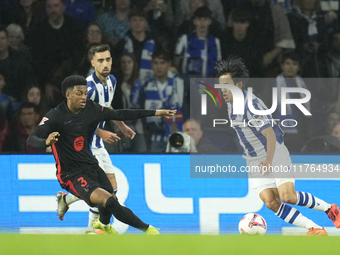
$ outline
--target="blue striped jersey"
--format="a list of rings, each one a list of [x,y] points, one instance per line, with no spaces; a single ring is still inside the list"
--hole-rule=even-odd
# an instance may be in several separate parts
[[[181,73],[184,74],[195,75],[199,75],[205,77],[211,76],[215,76],[215,69],[216,62],[221,60],[221,48],[219,39],[210,35],[204,40],[197,37],[196,33],[191,33],[182,35],[178,40],[175,50],[176,56],[182,58],[182,68]]]
[[[101,106],[108,107],[110,106],[115,92],[116,84],[116,77],[110,74],[107,78],[107,82],[106,84],[102,84],[99,79],[96,75],[94,71],[91,75],[87,77],[87,98],[101,105]],[[103,148],[104,146],[102,139],[98,136],[94,134],[91,142],[92,148]],[[98,125],[98,128],[103,128],[105,124],[105,121],[101,121]]]
[[[261,132],[267,128],[272,127],[276,136],[277,142],[279,144],[283,144],[284,140],[284,134],[280,127],[274,120],[271,115],[257,115],[253,113],[249,110],[248,103],[248,95],[246,91],[244,91],[245,100],[244,103],[245,107],[244,114],[233,114],[233,104],[230,102],[227,103],[229,119],[232,124],[231,127],[234,128],[238,136],[240,144],[243,148],[244,152],[243,157],[247,159],[254,158],[265,158],[267,154],[267,139]],[[268,110],[268,109],[261,99],[258,98],[254,95],[252,95],[252,103],[255,109],[260,110]]]

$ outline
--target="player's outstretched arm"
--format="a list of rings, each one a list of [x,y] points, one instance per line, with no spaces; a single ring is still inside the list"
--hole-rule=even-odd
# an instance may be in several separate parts
[[[170,117],[175,115],[176,114],[176,110],[156,110],[155,116],[159,116],[167,118],[171,118]]]
[[[177,110],[153,110],[135,109],[131,109],[113,110],[101,106],[93,102],[97,110],[95,111],[99,114],[96,115],[98,121],[107,120],[133,120],[141,118],[149,117],[154,116],[160,116],[168,118],[175,115],[176,111]]]

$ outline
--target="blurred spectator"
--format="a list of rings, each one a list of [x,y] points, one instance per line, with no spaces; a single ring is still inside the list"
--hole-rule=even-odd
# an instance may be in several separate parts
[[[118,58],[122,52],[129,52],[134,54],[139,65],[140,70],[139,73],[139,77],[142,82],[143,83],[152,78],[153,74],[151,67],[151,57],[154,51],[159,47],[154,38],[147,30],[148,23],[147,20],[147,15],[144,11],[138,10],[134,10],[129,13],[129,24],[131,29],[123,40],[121,40],[117,46],[117,50],[116,57]]]
[[[221,152],[216,148],[208,137],[204,135],[200,125],[197,121],[193,119],[188,119],[183,125],[183,132],[189,135],[193,138],[198,153],[201,154],[217,154]]]
[[[172,5],[170,0],[148,0],[146,4],[145,5],[144,9],[148,14],[149,17],[148,20],[151,31],[158,37],[165,37],[170,40],[170,36],[173,23],[173,16]]]
[[[32,84],[34,85],[31,85],[27,86],[23,94],[23,98],[22,102],[28,102],[33,103],[38,106],[40,116],[44,116],[47,112],[50,109],[48,109],[41,90],[39,86]]]
[[[50,84],[46,85],[55,71],[63,62],[72,58],[75,64],[81,58],[81,54],[83,51],[83,43],[82,36],[85,34],[78,20],[70,16],[64,15],[65,6],[61,0],[47,0],[46,5],[47,17],[33,28],[30,38],[30,43],[32,50],[32,62],[35,70],[39,75],[39,85],[45,86],[46,98],[51,105],[60,94],[60,84]]]
[[[95,44],[99,44],[103,43],[103,39],[102,32],[99,26],[95,23],[91,23],[87,28],[86,35],[86,46],[88,47],[91,45]]]
[[[2,147],[5,140],[8,135],[10,130],[8,121],[6,115],[6,113],[2,111],[1,107],[0,109],[0,152],[2,151]]]
[[[333,110],[331,110],[326,114],[326,118],[323,124],[324,124],[316,133],[315,131],[315,135],[319,136],[324,135],[332,135],[333,130],[335,126],[339,123],[340,123],[340,114],[337,112]]]
[[[340,78],[340,30],[336,30],[331,34],[330,38],[330,47],[328,51],[325,56],[326,66],[326,73],[325,77],[327,77]]]
[[[248,0],[241,7],[248,10],[252,18],[250,24],[249,33],[260,42],[261,47],[257,49],[263,56],[263,65],[265,73],[265,77],[276,77],[280,72],[280,67],[278,61],[279,54],[285,49],[295,49],[295,44],[292,36],[287,17],[284,12],[283,8],[277,4],[271,4],[265,0]]]
[[[24,43],[25,37],[22,29],[19,25],[12,23],[6,27],[6,29],[8,33],[8,45],[13,49],[22,53],[24,59],[30,62],[31,62],[31,55],[29,49]]]
[[[8,33],[4,27],[0,27],[0,69],[6,73],[6,82],[7,86],[5,87],[4,92],[9,96],[10,96],[12,101],[19,101],[22,91],[26,84],[34,83],[35,79],[33,71],[31,66],[24,58],[23,54],[10,48],[8,45]]]
[[[20,6],[18,11],[15,16],[14,21],[16,23],[20,25],[23,29],[26,38],[30,29],[39,22],[43,19],[44,15],[45,7],[44,9],[45,1],[46,0],[20,0]]]
[[[209,27],[212,21],[211,16],[211,12],[208,7],[201,7],[195,11],[193,20],[196,30],[189,34],[182,35],[179,39],[177,43],[175,52],[176,56],[175,63],[176,68],[181,71],[182,74],[193,75],[207,77],[215,77],[215,69],[214,69],[216,62],[221,60],[221,51],[219,39],[209,34]]]
[[[11,129],[10,133],[4,142],[3,146],[2,151],[9,152],[44,152],[46,149],[37,149],[26,145],[26,141],[29,135],[33,132],[35,127],[36,127],[40,117],[38,107],[33,103],[25,102],[20,106],[19,111],[19,122]]]
[[[292,10],[291,13],[287,14],[294,39],[296,44],[296,48],[298,52],[302,55],[304,60],[304,64],[309,67],[303,70],[302,77],[322,77],[322,73],[320,72],[319,61],[319,54],[326,45],[325,43],[327,38],[327,28],[324,17],[319,11],[320,7],[320,0],[299,0],[297,3],[297,7]]]
[[[103,33],[103,35],[106,41],[114,47],[119,41],[119,40],[123,39],[126,34],[130,29],[128,16],[130,12],[132,7],[131,0],[112,0],[113,4],[113,10],[110,10],[99,15],[96,21],[100,27]]]
[[[302,150],[303,153],[307,152],[311,153],[330,153],[328,152],[335,153],[339,153],[340,151],[340,123],[338,122],[334,125],[333,129],[330,134],[322,135],[317,135],[319,136],[313,138],[306,143]]]
[[[87,0],[63,0],[63,2],[66,8],[65,10],[65,14],[75,18],[77,19],[86,27],[92,22],[95,20],[96,16],[96,10],[94,6],[91,1]]]
[[[83,57],[80,63],[76,69],[75,73],[84,77],[87,77],[93,73],[94,69],[94,68],[91,63],[92,57],[92,48],[100,44],[92,44],[87,47],[87,50],[83,56]]]
[[[340,123],[337,123],[334,127],[332,132],[332,136],[338,139],[339,141],[340,139]]]
[[[160,153],[165,152],[168,138],[170,134],[176,131],[181,131],[183,118],[182,113],[184,86],[183,80],[170,71],[169,72],[171,58],[170,60],[170,54],[161,50],[156,50],[152,56],[152,69],[154,73],[154,78],[151,80],[145,83],[144,87],[140,86],[139,89],[136,85],[133,89],[133,95],[139,90],[140,92],[140,104],[142,108],[151,110],[164,109],[170,109],[177,110],[177,114],[171,119],[163,119],[151,117],[146,118],[147,126],[151,133],[151,153]]]
[[[337,29],[339,28],[339,1],[337,0],[321,0],[320,3],[320,7],[321,11],[325,18],[325,24],[334,28]]]
[[[0,72],[0,109],[1,113],[5,114],[5,116],[8,120],[11,118],[12,110],[12,106],[11,101],[6,94],[2,92],[4,88],[6,85],[6,78],[5,74],[1,69]]]
[[[182,0],[177,4],[177,8],[174,20],[174,23],[175,29],[178,29],[181,25],[185,21],[190,19],[195,11],[199,8],[207,5],[212,12],[212,19],[217,21],[217,22],[222,30],[226,27],[226,21],[224,16],[223,7],[221,3],[221,0]]]
[[[133,95],[132,93],[133,87],[140,88],[143,86],[138,78],[138,64],[134,55],[131,53],[124,52],[121,56],[119,60],[120,67],[119,72],[116,77],[117,77],[117,81],[115,93],[112,105],[113,109],[126,109],[138,107],[138,102],[132,103],[132,99]],[[121,141],[122,147],[122,152],[135,152],[139,153],[144,152],[147,150],[142,121],[140,120],[126,121],[125,122],[136,134],[133,140],[123,137]],[[139,100],[136,97],[135,100]]]
[[[210,6],[210,2],[205,0],[189,0],[190,4],[190,13],[189,11],[190,16],[189,16],[177,27],[175,27],[176,37],[177,39],[180,35],[191,33],[194,29],[195,31],[195,26],[193,22],[194,16],[195,11],[199,8],[203,7],[207,7],[211,10]],[[209,33],[214,36],[216,37],[220,37],[225,25],[220,24],[212,15],[211,17],[212,21],[210,26],[209,27]],[[213,2],[218,2],[219,0],[217,1],[213,0]],[[187,1],[181,2],[182,4]]]
[[[248,69],[251,77],[262,77],[263,75],[262,65],[258,62],[262,57],[261,52],[255,49],[260,49],[261,45],[257,42],[260,40],[256,37],[250,35],[248,30],[250,23],[251,18],[249,12],[242,8],[238,8],[233,10],[231,19],[232,21],[232,27],[228,27],[223,35],[222,50],[223,59],[224,59],[231,55],[236,55],[242,58]]]
[[[282,74],[276,77],[276,82],[275,86],[277,89],[278,106],[275,112],[275,117],[280,123],[284,120],[285,126],[279,125],[284,132],[285,138],[285,144],[291,152],[300,152],[302,145],[304,145],[309,137],[310,129],[310,121],[309,117],[305,116],[295,105],[288,104],[286,108],[286,115],[281,115],[281,92],[282,88],[286,87],[295,88],[307,88],[304,81],[298,74],[299,70],[300,70],[301,60],[298,55],[294,52],[291,52],[282,54],[281,64]],[[287,99],[298,99],[306,97],[304,94],[294,93],[289,93],[285,95]],[[311,113],[311,107],[309,102],[304,104],[304,107]],[[294,121],[287,121],[289,120],[296,120]]]

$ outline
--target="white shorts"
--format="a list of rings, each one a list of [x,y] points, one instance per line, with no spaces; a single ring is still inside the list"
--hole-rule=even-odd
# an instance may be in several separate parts
[[[104,148],[92,148],[92,152],[98,161],[99,165],[103,170],[106,174],[114,174],[115,172],[115,168],[113,165],[109,155],[106,149]]]
[[[292,164],[289,152],[287,148],[284,144],[280,144],[282,145],[277,145],[275,151],[272,165],[274,170],[264,177],[264,175],[258,171],[249,173],[249,181],[250,187],[254,188],[259,194],[265,189],[270,188],[276,188],[285,183],[290,182],[295,183],[295,179],[293,174],[290,171],[291,164]],[[258,159],[247,159],[247,166],[252,167],[259,169],[258,167],[261,161],[265,161],[265,158]]]

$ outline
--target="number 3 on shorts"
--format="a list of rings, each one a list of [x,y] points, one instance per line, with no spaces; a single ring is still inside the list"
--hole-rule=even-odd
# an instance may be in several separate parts
[[[83,179],[85,178],[81,177],[80,178],[79,177],[77,181],[80,181],[81,182],[81,186],[84,187],[87,185],[87,181]]]

